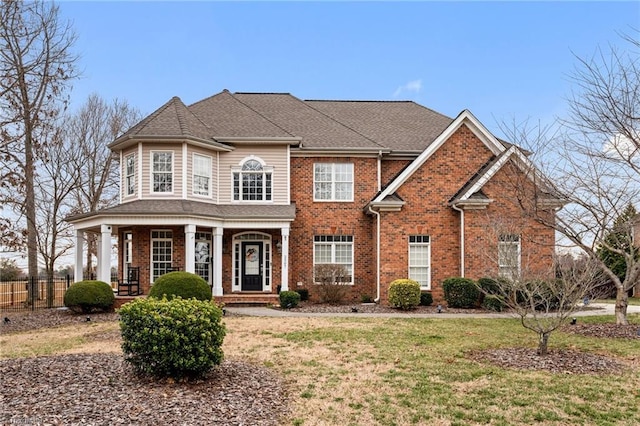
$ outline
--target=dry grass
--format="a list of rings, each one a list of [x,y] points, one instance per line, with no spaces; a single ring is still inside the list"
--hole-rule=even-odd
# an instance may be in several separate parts
[[[473,425],[480,424],[503,425],[536,423],[542,425],[619,425],[640,424],[640,375],[636,369],[640,351],[640,340],[591,338],[558,332],[551,338],[551,347],[604,354],[628,366],[628,370],[621,374],[598,376],[504,369],[468,359],[467,353],[490,348],[535,347],[535,336],[525,331],[513,320],[454,320],[282,318],[226,317],[227,333],[224,344],[225,358],[247,361],[274,370],[287,381],[294,414],[288,425]],[[0,337],[1,358],[58,353],[120,352],[118,323],[97,323],[17,334]]]

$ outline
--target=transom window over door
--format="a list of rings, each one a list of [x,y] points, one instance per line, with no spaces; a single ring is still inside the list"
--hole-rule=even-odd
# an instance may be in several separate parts
[[[421,288],[426,290],[430,289],[430,237],[427,235],[414,235],[409,237],[409,278],[419,283]]]
[[[353,163],[316,163],[314,166],[314,201],[353,201]]]
[[[233,175],[233,197],[234,201],[272,201],[272,168],[265,166],[259,159],[251,158],[244,161],[239,169],[234,170]]]
[[[169,151],[157,151],[152,153],[152,193],[170,193],[174,190],[172,189],[173,175],[173,152]]]

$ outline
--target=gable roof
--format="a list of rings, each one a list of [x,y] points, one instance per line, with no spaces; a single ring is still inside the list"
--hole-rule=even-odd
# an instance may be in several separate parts
[[[376,204],[380,203],[387,197],[395,193],[401,185],[409,179],[459,128],[464,124],[482,141],[493,154],[497,156],[505,151],[505,146],[487,130],[485,126],[468,110],[464,110],[440,133],[432,143],[428,145],[424,151],[412,162],[399,173],[387,186],[375,196],[371,203]]]

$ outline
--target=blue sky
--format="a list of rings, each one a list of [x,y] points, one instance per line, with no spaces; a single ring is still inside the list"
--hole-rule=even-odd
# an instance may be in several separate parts
[[[72,95],[72,109],[81,104],[92,91],[107,99],[124,98],[146,115],[176,95],[189,104],[225,89],[235,92],[288,92],[302,99],[410,99],[452,117],[467,108],[494,132],[498,123],[527,118],[548,122],[554,115],[562,115],[571,86],[568,76],[576,64],[575,55],[586,57],[611,44],[627,47],[617,34],[640,28],[640,2],[239,2],[61,2],[62,17],[72,20],[79,38],[77,45],[83,77],[75,83]]]

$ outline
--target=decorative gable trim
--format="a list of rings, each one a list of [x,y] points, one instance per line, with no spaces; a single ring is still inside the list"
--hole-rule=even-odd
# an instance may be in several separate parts
[[[463,110],[449,126],[405,169],[370,203],[377,204],[381,202],[387,197],[395,193],[399,188],[403,184],[460,128],[464,124],[481,140],[494,155],[501,155],[505,150],[504,145],[488,131],[488,129],[468,110]]]

